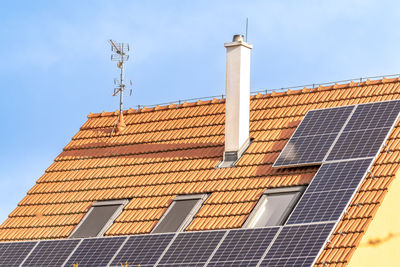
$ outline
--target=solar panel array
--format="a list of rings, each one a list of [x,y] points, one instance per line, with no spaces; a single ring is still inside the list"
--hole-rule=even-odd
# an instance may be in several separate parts
[[[369,157],[374,157],[382,144],[397,118],[400,110],[400,100],[389,101],[372,103],[310,111],[306,115],[290,139],[273,165],[275,167],[288,167],[319,164],[330,161]]]
[[[239,229],[191,232],[142,235],[123,237],[113,237],[26,242],[0,243],[0,266],[72,266],[77,263],[79,267],[86,266],[100,267],[105,266],[126,266],[161,266],[251,266],[255,267],[270,261],[277,261],[276,266],[285,266],[280,263],[294,260],[301,261],[303,257],[307,257],[307,261],[315,258],[329,234],[329,228],[332,228],[332,223],[317,224],[296,226],[284,226],[249,229]]]
[[[293,211],[285,225],[252,229],[239,229],[193,232],[139,235],[125,237],[113,237],[27,242],[0,243],[0,266],[72,266],[76,263],[80,266],[121,266],[121,263],[130,266],[188,266],[192,267],[203,266],[312,266],[365,175],[397,118],[400,111],[400,101],[384,102],[312,111],[308,112],[284,150],[289,153],[275,162],[275,166],[294,166],[312,163],[323,163]]]

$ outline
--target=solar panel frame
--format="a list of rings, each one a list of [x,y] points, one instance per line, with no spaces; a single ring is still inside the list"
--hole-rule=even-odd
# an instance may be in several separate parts
[[[37,241],[24,241],[20,242],[1,242],[0,245],[0,266],[8,267],[11,266],[18,266],[23,263],[38,243]]]
[[[122,237],[112,237],[90,238],[81,239],[83,240],[76,249],[69,257],[64,264],[64,266],[71,266],[75,263],[77,263],[81,266],[97,266],[95,267],[107,266],[126,240],[128,239],[127,235]]]
[[[63,239],[61,240],[43,240],[38,242],[38,244],[31,252],[21,265],[22,266],[37,266],[41,265],[50,266],[62,266],[63,264],[78,245],[81,241],[78,239]]]

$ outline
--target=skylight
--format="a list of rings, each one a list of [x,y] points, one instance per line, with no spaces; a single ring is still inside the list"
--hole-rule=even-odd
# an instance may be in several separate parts
[[[152,233],[177,232],[184,231],[191,221],[193,217],[197,212],[200,208],[202,204],[207,197],[207,195],[200,194],[198,195],[188,195],[180,196],[176,197],[164,215],[154,229]]]
[[[283,225],[296,204],[305,188],[306,187],[298,186],[300,187],[281,188],[273,189],[269,189],[265,191],[258,203],[253,212],[245,223],[244,227],[249,228],[263,227],[270,226]]]
[[[128,200],[113,200],[111,201],[100,201],[95,203],[90,209],[86,215],[71,234],[70,238],[79,238],[92,237],[103,236],[103,235],[122,211],[124,206],[128,203]]]

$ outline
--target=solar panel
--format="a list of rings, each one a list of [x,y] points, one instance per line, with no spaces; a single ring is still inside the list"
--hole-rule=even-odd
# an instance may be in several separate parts
[[[12,242],[8,243],[0,243],[0,266],[19,266],[31,251],[36,244],[38,242],[16,242],[10,243]]]
[[[333,191],[319,192],[307,194],[304,194],[300,201],[290,216],[287,224],[307,223],[316,222],[333,221],[339,219],[344,209],[347,205],[351,198],[355,190],[341,190],[337,191]]]
[[[337,137],[337,133],[333,134],[328,134],[312,136],[304,137],[295,137],[291,138],[282,151],[278,158],[274,164],[274,167],[278,167],[297,165],[308,165],[322,163],[328,151]]]
[[[71,266],[76,263],[80,266],[97,266],[95,267],[107,266],[110,261],[127,237],[112,237],[108,238],[94,238],[84,239],[72,255],[68,260],[65,266]]]
[[[318,222],[338,220],[367,171],[373,159],[365,159],[363,160],[357,160],[323,164],[315,176],[311,183],[288,219],[287,224],[292,224]]]
[[[317,256],[325,243],[334,226],[334,223],[327,223],[323,224],[314,224],[290,226],[284,226],[269,250],[262,262],[261,266],[293,266],[288,263],[296,262],[296,266],[310,266]]]
[[[343,131],[352,131],[369,129],[380,128],[384,128],[388,127],[390,128],[395,121],[400,111],[400,103],[399,99],[394,101],[388,101],[372,103],[358,105],[354,113]]]
[[[354,189],[358,187],[373,159],[368,159],[354,160],[342,162],[324,163],[319,169],[317,173],[308,187],[305,193],[309,193],[325,191]]]
[[[356,106],[348,106],[344,107],[324,109],[320,110],[313,110],[308,112],[298,127],[295,132],[278,157],[273,166],[276,167],[280,167],[296,165],[309,165],[322,163],[338,134],[345,124],[355,107]]]
[[[371,157],[375,156],[385,139],[385,138],[389,132],[390,128],[377,128],[379,129],[365,130],[361,130],[349,132],[343,132],[330,153],[326,161],[340,160],[356,158]]]
[[[123,246],[117,255],[112,262],[111,266],[120,266],[121,261],[123,264],[128,263],[128,266],[144,266],[149,265],[153,266],[157,261],[163,252],[171,241],[175,234],[159,234],[155,235],[151,235],[131,236]]]
[[[214,255],[210,261],[210,263],[219,263],[214,266],[219,266],[228,262],[232,263],[246,261],[251,265],[254,261],[257,263],[262,257],[265,251],[275,236],[278,231],[278,226],[273,228],[244,229],[242,230],[231,230],[217,249]]]
[[[24,261],[23,266],[61,266],[66,260],[73,250],[78,244],[81,241],[78,239],[74,239],[72,240],[64,240],[44,241],[40,241],[39,243],[32,252],[26,260]]]
[[[400,100],[390,101],[362,104],[357,106],[355,111],[345,128],[343,132],[330,153],[327,159],[328,161],[375,156],[384,141],[392,126],[395,123],[400,111]]]
[[[328,108],[326,109],[312,110],[308,112],[294,133],[293,137],[308,136],[325,134],[338,133],[342,128],[355,106],[344,106],[346,107]]]
[[[188,232],[180,233],[168,249],[162,258],[157,266],[162,266],[166,265],[175,266],[183,266],[187,264],[191,266],[195,264],[202,264],[206,263],[208,259],[211,255],[218,244],[226,232],[227,231],[207,231],[203,232]]]

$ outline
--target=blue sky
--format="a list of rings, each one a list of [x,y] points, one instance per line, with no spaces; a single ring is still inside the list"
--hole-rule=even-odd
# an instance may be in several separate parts
[[[1,78],[0,117],[3,126],[0,133],[0,222],[5,219],[86,120],[87,114],[91,112],[112,111],[118,109],[118,98],[112,97],[113,79],[119,74],[114,62],[110,61],[110,48],[107,40],[111,38],[132,44],[131,58],[127,65],[127,77],[133,80],[133,95],[126,99],[126,107],[167,102],[180,99],[223,94],[225,82],[225,50],[223,43],[231,40],[233,34],[245,32],[245,18],[249,18],[249,42],[253,44],[251,89],[257,90],[339,80],[360,77],[400,73],[400,3],[396,1],[341,0],[333,1],[130,1],[43,1],[4,1],[0,10],[0,72]]]

